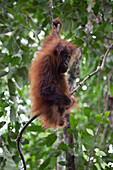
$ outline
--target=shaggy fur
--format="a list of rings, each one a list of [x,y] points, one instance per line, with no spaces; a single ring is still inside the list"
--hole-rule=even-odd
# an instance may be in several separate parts
[[[67,81],[64,73],[59,71],[59,67],[63,67],[64,58],[63,54],[61,57],[61,51],[64,55],[64,53],[68,54],[70,52],[71,55],[73,55],[75,51],[75,47],[73,44],[66,42],[68,41],[63,41],[58,37],[57,32],[57,25],[59,22],[60,26],[60,31],[62,26],[60,21],[58,17],[57,19],[53,21],[53,24],[51,34],[47,36],[43,44],[42,48],[37,54],[37,58],[33,61],[29,70],[30,86],[30,93],[32,100],[31,113],[38,116],[42,123],[45,128],[49,128],[51,127],[55,128],[59,126],[64,126],[65,124],[65,114],[70,111],[70,108],[74,105],[75,101],[76,100],[72,97],[71,97]]]

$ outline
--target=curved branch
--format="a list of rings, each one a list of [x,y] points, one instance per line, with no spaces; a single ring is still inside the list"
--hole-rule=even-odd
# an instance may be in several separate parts
[[[79,84],[71,93],[71,95],[76,92],[84,85],[86,81],[97,73],[101,71],[102,70],[103,70],[105,62],[109,52],[110,52],[111,49],[113,49],[113,44],[111,44],[107,50],[104,56],[101,66],[98,66],[96,70],[90,74],[81,82]]]
[[[23,127],[19,133],[17,137],[16,143],[17,141],[17,146],[21,159],[23,163],[23,166],[24,170],[28,169],[26,167],[26,165],[25,160],[20,147],[20,143],[22,136],[23,133],[27,127],[31,122],[37,118],[37,115],[36,115],[32,117]]]

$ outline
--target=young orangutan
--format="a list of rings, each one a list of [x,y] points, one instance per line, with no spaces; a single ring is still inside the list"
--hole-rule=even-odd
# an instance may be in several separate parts
[[[47,36],[42,46],[42,49],[38,52],[37,57],[32,63],[30,69],[29,68],[30,86],[30,93],[32,100],[32,102],[31,113],[38,116],[41,121],[43,125],[44,128],[48,128],[52,127],[55,128],[59,126],[64,126],[66,121],[65,114],[69,112],[71,108],[76,102],[76,100],[72,97],[71,97],[68,84],[66,79],[65,72],[68,70],[69,64],[71,57],[75,52],[75,46],[71,43],[69,43],[60,39],[60,33],[62,26],[61,22],[59,18],[53,20],[51,35]]]

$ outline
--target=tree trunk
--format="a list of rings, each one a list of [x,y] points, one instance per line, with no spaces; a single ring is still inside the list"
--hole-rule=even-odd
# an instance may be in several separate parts
[[[73,62],[71,67],[68,73],[67,80],[68,78],[68,82],[70,89],[71,92],[74,86],[75,86],[75,82],[76,78],[80,76],[80,62],[82,57],[81,52],[78,48],[76,51],[76,54],[74,58],[73,57]],[[67,133],[67,129],[70,128],[71,130],[70,120],[70,116],[68,113],[66,116],[67,122],[67,126],[63,129],[64,137],[65,142],[69,145],[68,146],[72,144],[74,144],[74,138],[72,133],[71,135]],[[77,170],[76,164],[76,160],[75,156],[67,152],[66,153],[66,170]],[[75,151],[75,148],[74,149]]]

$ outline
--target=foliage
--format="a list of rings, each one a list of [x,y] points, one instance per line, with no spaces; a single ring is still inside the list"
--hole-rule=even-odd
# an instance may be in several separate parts
[[[17,135],[22,127],[30,117],[28,113],[30,109],[28,72],[28,69],[33,58],[35,52],[40,49],[42,41],[47,34],[48,36],[51,26],[50,19],[48,11],[49,1],[45,0],[30,0],[26,1],[16,0],[1,0],[0,3],[0,76],[0,144],[0,163],[1,169],[8,170],[10,169],[15,170],[21,169],[22,165],[16,146],[16,141]],[[104,70],[87,81],[85,85],[75,94],[79,99],[79,106],[81,108],[77,111],[74,110],[70,118],[72,129],[68,129],[68,133],[74,135],[75,141],[74,146],[69,146],[63,142],[56,149],[57,137],[56,133],[62,129],[50,130],[46,131],[41,128],[41,123],[36,120],[27,128],[22,139],[22,148],[26,161],[28,170],[33,169],[37,169],[54,170],[56,166],[57,158],[59,155],[63,157],[63,161],[58,162],[65,168],[65,151],[69,152],[77,156],[76,160],[76,164],[79,170],[85,169],[88,161],[92,146],[95,145],[95,147],[91,164],[92,169],[110,169],[113,162],[113,148],[112,141],[113,135],[110,123],[106,118],[110,113],[106,112],[97,142],[94,145],[94,136],[101,118],[101,114],[104,107],[104,92],[107,87],[107,75],[113,66],[113,49],[109,54],[107,58]],[[54,18],[59,17],[63,24],[62,36],[69,40],[73,40],[78,47],[82,49],[81,74],[78,80],[78,82],[84,78],[90,73],[96,69],[101,62],[106,50],[113,41],[113,1],[111,0],[98,1],[88,0],[53,0],[53,6],[52,10]],[[100,148],[99,146],[100,142],[103,136],[103,132],[106,125],[108,125],[106,137]],[[113,96],[113,81],[111,81],[110,90],[110,95]],[[63,138],[63,132],[62,134],[62,140]]]

